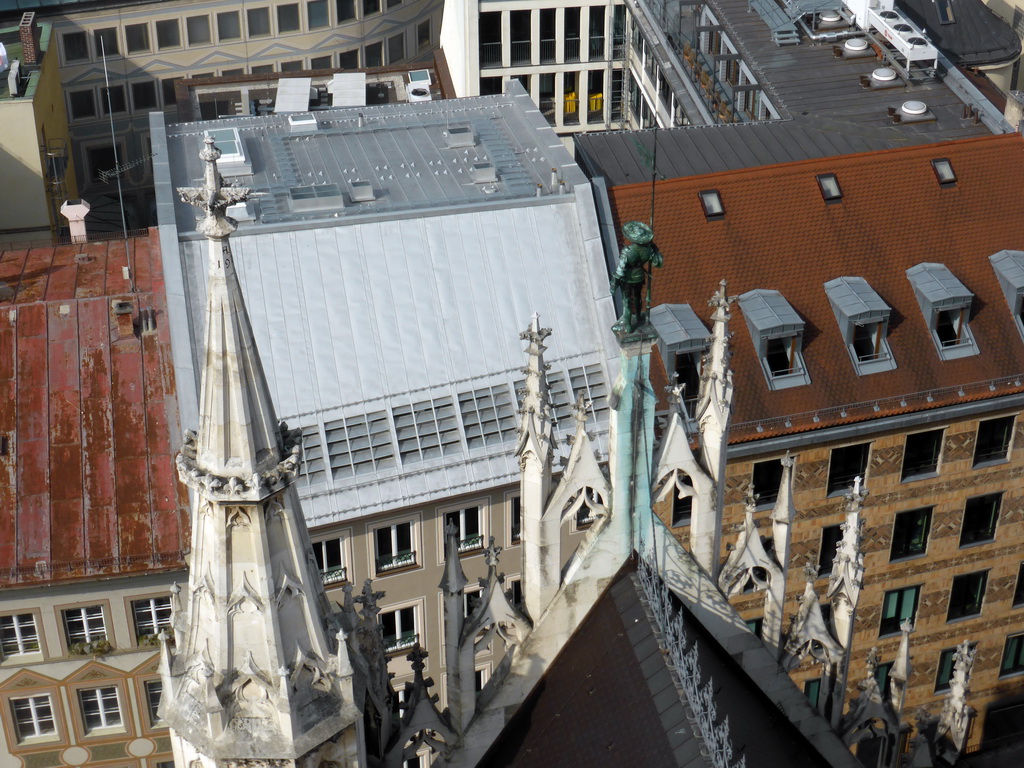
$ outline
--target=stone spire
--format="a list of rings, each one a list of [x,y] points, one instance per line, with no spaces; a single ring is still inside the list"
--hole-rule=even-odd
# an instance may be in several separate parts
[[[724,279],[708,304],[713,307],[711,344],[701,372],[701,382],[695,414],[700,433],[700,449],[703,467],[714,483],[714,504],[709,508],[699,505],[694,508],[691,518],[691,547],[698,562],[713,578],[718,574],[721,543],[721,517],[724,506],[724,487],[727,443],[731,419],[733,394],[733,374],[730,363],[731,357],[729,327],[731,298],[726,293],[727,284]]]
[[[309,539],[293,483],[299,460],[298,435],[277,423],[235,270],[228,239],[237,224],[225,215],[228,206],[249,197],[249,189],[225,187],[215,165],[220,153],[209,136],[200,155],[205,165],[204,186],[179,190],[183,199],[206,213],[197,228],[210,241],[206,339],[198,433],[188,433],[176,463],[180,479],[193,490],[191,559],[184,617],[175,617],[177,645],[172,655],[165,637],[163,716],[171,727],[176,766],[211,768],[233,762],[257,765],[295,766],[305,755],[349,765],[365,764],[358,729],[361,721],[352,701],[352,670],[343,636],[330,619],[329,606],[311,554]]]
[[[553,418],[546,376],[547,366],[543,360],[544,342],[552,330],[540,327],[539,316],[534,313],[529,328],[519,336],[527,342],[528,363],[524,371],[526,378],[520,413],[521,417],[516,455],[519,460],[521,472],[520,501],[523,556],[523,573],[531,576],[523,581],[525,606],[528,614],[536,621],[559,587],[560,571],[558,517],[545,516],[551,485],[551,473],[554,443],[553,436]]]
[[[832,711],[832,725],[837,727],[841,716],[847,683],[855,615],[864,574],[864,557],[861,547],[861,531],[860,510],[868,492],[861,487],[861,478],[857,477],[850,492],[846,497],[846,520],[842,525],[843,536],[837,548],[827,592],[832,608],[832,623],[837,639],[845,651],[845,655],[835,689]]]

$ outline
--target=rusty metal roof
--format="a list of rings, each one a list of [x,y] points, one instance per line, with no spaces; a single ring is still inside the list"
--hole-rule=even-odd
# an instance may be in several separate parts
[[[124,240],[0,251],[0,586],[180,567],[188,533],[187,498],[172,469],[180,432],[170,348],[159,241],[155,234]],[[122,271],[130,255],[138,291],[132,293]]]

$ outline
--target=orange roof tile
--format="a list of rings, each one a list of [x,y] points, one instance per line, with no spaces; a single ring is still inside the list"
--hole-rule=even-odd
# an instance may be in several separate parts
[[[704,318],[710,314],[703,306],[723,277],[732,295],[759,288],[779,290],[805,321],[803,354],[812,384],[770,392],[740,308],[733,304],[734,364],[737,385],[734,440],[746,440],[1024,390],[1017,375],[1024,374],[1024,345],[988,257],[1003,249],[1024,250],[1024,142],[1018,133],[667,180],[657,184],[654,230],[666,265],[654,278],[652,303],[690,303]],[[848,355],[823,284],[843,275],[864,277],[892,308],[888,339],[898,368],[859,377]],[[970,324],[980,349],[979,355],[946,362],[940,360],[905,270],[925,260],[943,263],[974,293]],[[615,187],[610,194],[617,223],[650,216],[650,184]],[[719,220],[705,220],[697,192],[717,188],[726,214]],[[816,181],[817,174],[835,173],[843,192],[842,203],[825,204]],[[940,187],[930,161],[948,157],[958,177],[955,186]],[[932,401],[906,396],[931,391]]]
[[[0,460],[0,586],[181,566],[188,531],[187,498],[174,474],[172,433],[177,438],[179,427],[169,334],[165,326],[166,308],[159,239],[154,235],[134,238],[128,243],[138,291],[131,293],[121,270],[127,264],[125,240],[0,251],[0,434],[6,445]],[[157,333],[138,332],[139,309],[156,311]],[[117,315],[112,303],[127,302],[132,314]]]

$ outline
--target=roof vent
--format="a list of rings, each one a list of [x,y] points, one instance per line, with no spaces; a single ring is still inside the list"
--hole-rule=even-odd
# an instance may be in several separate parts
[[[358,180],[350,182],[351,198],[353,202],[371,202],[375,200],[375,193],[371,182],[367,181]]]
[[[906,37],[911,36],[914,32],[914,28],[908,24],[904,22],[900,22],[893,25],[893,29],[898,32],[901,36]]]
[[[841,48],[837,47],[833,49],[837,57],[848,58],[856,58],[874,56],[875,52],[870,46],[867,40],[863,38],[852,38],[845,41]]]
[[[900,87],[904,84],[897,78],[897,73],[894,69],[887,67],[880,67],[873,70],[870,76],[861,76],[860,80],[862,88],[869,89],[884,89],[889,88]]]
[[[457,127],[448,129],[447,142],[448,148],[465,148],[475,146],[476,142],[475,136],[471,127]]]
[[[822,12],[819,16],[819,27],[827,27],[839,25],[842,20],[841,15],[835,11],[831,10]]]
[[[906,123],[930,121],[935,119],[934,115],[929,110],[926,103],[922,101],[911,100],[903,103],[898,110],[894,108],[889,107],[889,115],[894,123]]]
[[[470,174],[474,183],[495,183],[498,179],[498,174],[492,163],[476,163],[472,166]]]
[[[295,134],[311,133],[316,132],[318,126],[315,116],[311,114],[290,114],[287,119],[289,127],[290,133]]]
[[[886,10],[879,13],[879,17],[890,22],[897,19],[901,18],[897,12],[890,10]]]
[[[871,79],[880,82],[888,82],[896,80],[896,73],[894,69],[886,67],[883,67],[872,70]]]

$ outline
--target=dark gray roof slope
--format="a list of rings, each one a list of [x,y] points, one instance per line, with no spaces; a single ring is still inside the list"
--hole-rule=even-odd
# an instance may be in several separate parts
[[[1021,41],[1007,23],[980,0],[942,0],[952,13],[952,20],[942,24],[939,10],[941,5],[935,0],[900,0],[899,4],[911,19],[926,29],[932,42],[947,52],[956,64],[971,67],[1011,62],[1021,54]]]

